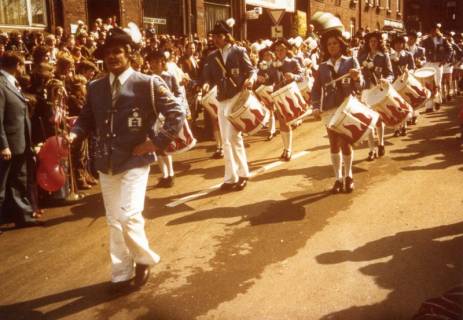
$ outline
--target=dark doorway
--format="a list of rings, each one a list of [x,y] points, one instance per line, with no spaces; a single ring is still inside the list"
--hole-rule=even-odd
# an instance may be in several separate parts
[[[108,17],[116,17],[118,24],[120,24],[120,13],[119,0],[87,0],[89,23],[90,25],[98,18],[102,18],[104,22]]]

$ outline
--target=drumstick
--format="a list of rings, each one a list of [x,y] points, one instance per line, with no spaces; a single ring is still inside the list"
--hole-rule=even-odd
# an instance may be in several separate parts
[[[346,74],[328,82],[325,84],[323,85],[326,87],[330,86],[334,84],[339,81],[349,77],[350,75],[350,73],[346,73]]]

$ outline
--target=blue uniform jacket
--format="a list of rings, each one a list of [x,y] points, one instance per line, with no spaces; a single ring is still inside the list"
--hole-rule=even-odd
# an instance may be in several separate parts
[[[251,77],[257,75],[257,70],[253,65],[245,48],[233,44],[227,57],[227,61],[223,61],[222,55],[220,50],[215,50],[211,53],[208,56],[203,70],[202,79],[204,83],[208,83],[212,86],[217,85],[217,100],[222,101],[231,98],[241,91],[245,80]],[[225,74],[216,59],[222,62],[228,72]],[[233,82],[229,80],[229,76],[233,81]]]
[[[282,61],[274,61],[270,67],[268,72],[269,76],[269,83],[274,85],[274,90],[277,90],[287,84],[284,79],[284,73],[292,73],[295,77],[294,81],[299,82],[303,81],[304,77],[304,71],[297,59],[293,58],[286,58]]]
[[[450,61],[452,54],[452,49],[450,43],[444,38],[442,38],[442,43],[439,45],[435,45],[434,40],[433,42],[433,37],[429,36],[429,37],[425,39],[422,43],[422,45],[425,49],[426,57],[428,62],[436,62],[444,64]]]
[[[413,57],[412,53],[406,50],[404,50],[399,53],[395,53],[393,56],[392,60],[391,60],[395,79],[402,75],[405,70],[406,69],[411,70],[415,70],[416,67],[414,58]]]
[[[341,105],[345,98],[352,94],[361,90],[365,86],[362,74],[357,81],[354,81],[349,77],[341,81],[336,82],[334,85],[324,86],[331,81],[347,73],[352,69],[359,69],[360,67],[358,62],[355,58],[342,56],[341,59],[341,63],[338,72],[335,72],[334,68],[326,61],[320,64],[319,69],[319,73],[315,80],[312,95],[313,108],[323,110],[332,108],[336,108]],[[322,100],[322,92],[324,96]],[[323,99],[323,107],[321,104]]]
[[[121,88],[120,94],[113,109],[109,75],[91,83],[88,88],[87,101],[72,131],[81,138],[93,133],[95,137],[95,169],[104,173],[117,174],[133,168],[144,166],[154,161],[154,154],[151,153],[143,156],[133,156],[132,152],[135,146],[150,138],[157,147],[162,150],[177,136],[185,119],[185,114],[177,99],[175,99],[163,80],[157,76],[148,76],[135,71],[127,80]],[[156,110],[164,115],[165,119],[164,125],[158,134],[154,132],[153,126],[157,118],[152,104],[151,93],[151,79],[153,79],[155,91],[154,98]]]
[[[358,60],[362,68],[362,72],[365,82],[365,87],[368,88],[375,86],[378,79],[378,81],[382,78],[392,83],[393,79],[393,71],[390,58],[388,54],[379,52],[375,55],[373,59],[369,56],[368,52],[363,52],[358,55]],[[373,65],[370,64],[373,63]]]

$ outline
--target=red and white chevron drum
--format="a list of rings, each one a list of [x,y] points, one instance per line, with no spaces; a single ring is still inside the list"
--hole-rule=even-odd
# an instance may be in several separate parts
[[[269,119],[270,113],[257,98],[252,91],[245,90],[237,94],[238,95],[233,98],[234,102],[230,113],[227,118],[237,130],[252,135],[256,133],[264,126],[265,126]]]
[[[331,130],[344,136],[353,144],[365,139],[370,131],[375,127],[380,115],[352,96],[348,96],[338,108],[329,121],[327,127]]]
[[[291,83],[281,88],[273,93],[272,97],[277,109],[287,124],[292,124],[306,115],[309,107],[302,95],[298,86],[295,82],[291,82]]]
[[[404,72],[402,76],[395,80],[393,84],[394,89],[416,110],[422,107],[425,103],[427,99],[431,98],[431,91],[421,84],[412,74],[408,72]]]
[[[165,154],[176,154],[180,153],[185,152],[191,149],[196,145],[197,141],[193,135],[191,130],[187,121],[185,120],[181,129],[177,137],[172,141],[169,144],[165,150]],[[162,127],[164,123],[164,116],[160,115],[155,124],[154,128],[156,133],[162,130]]]
[[[432,67],[425,67],[423,68],[417,69],[414,74],[414,75],[419,82],[425,87],[432,92],[432,96],[434,97],[437,93],[436,76],[436,69]]]
[[[382,121],[389,127],[395,127],[403,123],[411,113],[413,109],[391,85],[388,82],[387,84],[379,85],[362,93],[362,101],[364,102],[374,110],[379,113]]]
[[[260,85],[255,91],[255,92],[257,96],[268,109],[272,110],[273,108],[273,100],[271,95],[273,92],[273,85]]]
[[[202,98],[201,103],[214,119],[218,119],[218,111],[219,103],[217,99],[217,87],[215,86]]]
[[[301,82],[297,82],[299,89],[306,102],[306,103],[310,104],[311,102],[311,93],[313,86],[314,82],[314,78],[313,77],[309,77],[307,78],[303,78],[305,79]]]

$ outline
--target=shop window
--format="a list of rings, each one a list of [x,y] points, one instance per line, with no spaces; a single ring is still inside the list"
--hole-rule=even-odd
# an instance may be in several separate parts
[[[0,0],[0,25],[15,26],[45,26],[47,22],[46,9],[45,0]]]

